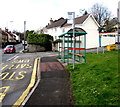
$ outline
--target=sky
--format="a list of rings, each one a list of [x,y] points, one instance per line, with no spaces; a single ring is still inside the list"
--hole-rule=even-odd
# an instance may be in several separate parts
[[[67,12],[75,12],[76,16],[78,16],[81,14],[80,11],[81,9],[85,9],[88,11],[95,3],[99,3],[108,8],[112,13],[113,17],[116,17],[117,15],[118,2],[120,1],[120,0],[0,0],[0,28],[5,29],[5,27],[12,31],[12,30],[16,30],[20,32],[23,32],[24,30],[24,21],[26,21],[26,30],[37,30],[41,28],[41,27],[45,27],[49,22],[50,18],[51,18],[54,20],[56,20],[60,18],[61,17],[67,18]]]

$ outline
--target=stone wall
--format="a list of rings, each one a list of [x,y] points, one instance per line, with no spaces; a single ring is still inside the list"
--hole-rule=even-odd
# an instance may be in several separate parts
[[[45,50],[45,48],[39,45],[29,44],[28,45],[28,52],[44,52]]]

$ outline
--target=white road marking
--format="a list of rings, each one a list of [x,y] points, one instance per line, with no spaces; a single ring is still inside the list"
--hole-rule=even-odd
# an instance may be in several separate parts
[[[21,56],[17,56],[13,59],[15,60],[19,57]]]
[[[16,55],[8,59],[7,61],[9,61],[16,57],[18,54],[16,54]]]

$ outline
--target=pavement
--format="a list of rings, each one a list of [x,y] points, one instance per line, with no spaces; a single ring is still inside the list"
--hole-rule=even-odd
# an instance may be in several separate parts
[[[39,68],[38,72],[40,73],[40,81],[37,85],[34,91],[28,99],[24,105],[25,107],[28,106],[34,106],[39,105],[37,106],[49,105],[53,106],[54,105],[63,105],[61,106],[68,105],[73,105],[72,93],[70,83],[70,76],[69,71],[67,71],[61,63],[62,62],[59,62],[55,56],[43,56],[45,57],[41,57],[39,64]],[[106,50],[106,48],[102,47],[98,48],[89,50],[87,50],[87,52],[91,52],[102,51]],[[119,46],[118,44],[117,49],[120,49],[120,45]]]
[[[69,78],[70,76],[69,71],[67,71],[64,67],[56,58],[57,57],[51,56],[47,57],[43,57],[40,59],[39,66],[40,77],[41,77],[40,82],[39,82],[37,87],[24,106],[33,106],[40,105],[38,106],[47,105],[70,105],[71,103],[71,99],[70,82]]]

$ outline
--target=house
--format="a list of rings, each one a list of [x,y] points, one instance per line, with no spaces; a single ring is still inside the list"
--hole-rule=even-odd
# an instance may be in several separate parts
[[[80,17],[75,18],[75,27],[80,28],[81,28],[87,32],[86,39],[86,46],[87,50],[89,48],[95,48],[99,46],[99,30],[98,32],[99,25],[95,19],[91,14],[87,14],[85,15],[84,15]],[[44,32],[47,33],[53,36],[54,40],[59,39],[58,36],[68,31],[72,28],[72,24],[68,24],[67,22],[68,20],[61,17],[60,19],[54,21],[51,19],[49,24],[46,27],[47,30]]]
[[[12,43],[16,43],[16,36],[10,31],[7,30],[9,29],[4,29],[6,30],[1,30],[2,38],[2,47],[6,46],[9,42],[10,45]]]
[[[48,22],[48,25],[43,29],[47,29],[45,31],[45,33],[47,33],[53,36],[54,40],[58,39],[58,36],[62,33],[64,33],[63,29],[63,25],[67,23],[67,19],[65,19],[63,17],[59,18],[59,19],[54,21],[51,19],[49,24]]]
[[[1,30],[2,38],[2,43],[8,42],[8,34],[3,30]]]
[[[11,31],[8,31],[8,29],[5,29],[5,33],[7,34],[8,38],[8,42],[16,42],[16,38],[15,35],[13,35]]]

